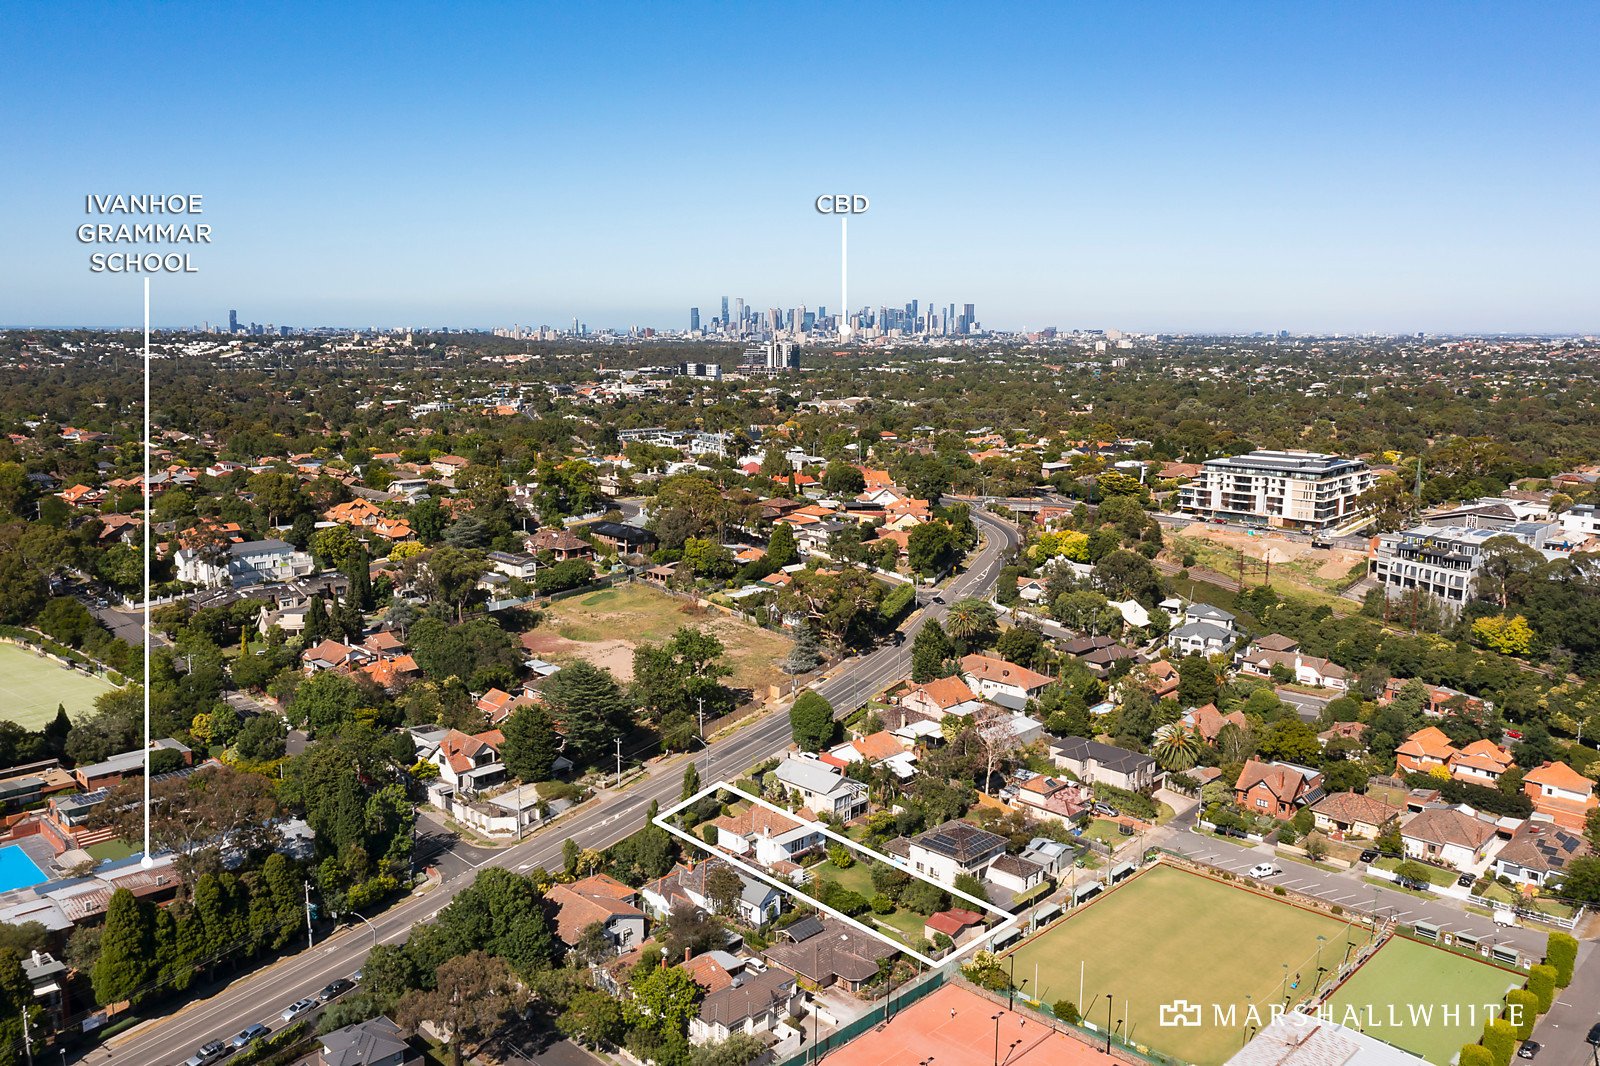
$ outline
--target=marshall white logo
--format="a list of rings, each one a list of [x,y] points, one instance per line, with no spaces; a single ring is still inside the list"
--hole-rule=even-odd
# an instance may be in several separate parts
[[[1490,1019],[1503,1018],[1518,1026],[1522,1025],[1520,1004],[1480,1003],[1400,1003],[1338,1006],[1327,1003],[1309,1012],[1320,1020],[1358,1029],[1428,1027],[1435,1025],[1479,1027]],[[1180,999],[1159,1005],[1158,1024],[1162,1027],[1198,1027],[1208,1024],[1222,1028],[1261,1027],[1285,1013],[1287,1008],[1280,1004],[1210,1004],[1209,1017],[1205,1005]]]

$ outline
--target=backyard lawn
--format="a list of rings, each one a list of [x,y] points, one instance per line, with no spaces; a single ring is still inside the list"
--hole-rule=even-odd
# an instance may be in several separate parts
[[[114,688],[110,683],[78,670],[64,668],[54,661],[32,653],[16,645],[0,643],[0,716],[29,730],[37,730],[54,718],[58,705],[64,706],[70,718],[77,720],[92,711],[95,698]]]
[[[1095,818],[1084,828],[1083,837],[1103,843],[1113,848],[1117,847],[1131,839],[1120,832],[1119,823],[1107,819]]]
[[[1396,936],[1388,942],[1335,992],[1327,1005],[1336,1023],[1361,1026],[1368,1034],[1422,1056],[1437,1066],[1448,1066],[1464,1044],[1476,1042],[1482,1031],[1488,1009],[1503,1000],[1506,991],[1523,983],[1518,975],[1488,963]]]
[[[1108,993],[1115,1016],[1123,1018],[1123,1031],[1135,1042],[1204,1066],[1221,1064],[1239,1049],[1243,1027],[1219,1022],[1216,1010],[1233,1010],[1240,1019],[1253,1003],[1260,1010],[1310,993],[1320,964],[1334,969],[1345,954],[1347,941],[1363,941],[1367,930],[1221,882],[1166,866],[1156,866],[1071,913],[1068,918],[1014,949],[1016,978],[1027,978],[1026,996],[1048,1003],[1070,999],[1095,1025],[1105,1025]],[[1203,1022],[1198,1026],[1160,1025],[1160,1005],[1180,1001],[1200,1005]]]

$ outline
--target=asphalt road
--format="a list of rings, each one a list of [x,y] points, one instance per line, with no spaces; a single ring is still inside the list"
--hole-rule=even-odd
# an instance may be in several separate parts
[[[1489,917],[1470,913],[1457,902],[1431,899],[1366,883],[1363,867],[1348,871],[1331,871],[1275,857],[1272,846],[1243,844],[1188,831],[1195,821],[1193,810],[1170,823],[1170,837],[1159,842],[1177,852],[1241,875],[1260,862],[1272,862],[1284,871],[1269,882],[1367,915],[1375,908],[1382,914],[1411,924],[1419,920],[1436,924],[1445,932],[1466,932],[1492,944],[1514,944],[1526,954],[1542,958],[1547,932],[1544,927],[1497,927]]]
[[[366,923],[349,926],[311,948],[236,980],[222,990],[114,1038],[109,1049],[90,1052],[89,1061],[127,1066],[165,1066],[183,1059],[204,1042],[238,1032],[255,1022],[279,1028],[284,1007],[359,969],[372,945],[404,942],[414,926],[431,919],[471,882],[477,869],[493,865],[525,873],[537,867],[558,868],[565,839],[574,839],[587,848],[605,848],[640,828],[653,801],[666,807],[679,799],[684,759],[675,757],[652,765],[618,792],[606,791],[522,843],[504,849],[476,852],[457,846],[436,861],[447,879],[438,887],[402,900]],[[907,640],[846,661],[815,687],[844,717],[884,686],[909,674],[910,636],[931,617],[942,617],[944,605],[928,604],[906,625]],[[786,713],[772,713],[711,744],[701,779],[731,778],[782,750],[792,741]],[[985,513],[973,512],[986,538],[966,570],[949,583],[942,596],[948,602],[989,591],[1019,537],[1013,527]],[[423,820],[421,846],[427,850],[438,831]]]
[[[1579,960],[1572,983],[1558,994],[1552,1008],[1536,1025],[1532,1038],[1543,1046],[1535,1061],[1542,1066],[1587,1066],[1600,1058],[1600,1054],[1587,1043],[1586,1036],[1590,1028],[1600,1022],[1600,947],[1590,940],[1579,944]]]

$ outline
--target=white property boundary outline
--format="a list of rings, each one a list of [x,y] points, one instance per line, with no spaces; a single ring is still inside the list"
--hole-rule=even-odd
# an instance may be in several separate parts
[[[1006,911],[911,868],[901,861],[833,831],[819,821],[808,822],[791,812],[726,782],[716,782],[658,814],[653,822],[676,837],[785,892],[910,956],[931,969],[938,969],[981,947],[991,946],[1005,934],[1020,925],[1021,916]],[[716,792],[725,791],[809,827],[830,839],[868,855],[876,860],[910,875],[1004,919],[1001,923],[942,959],[933,959],[913,949],[903,941],[892,937],[822,903],[793,884],[714,846],[670,823],[670,817]]]

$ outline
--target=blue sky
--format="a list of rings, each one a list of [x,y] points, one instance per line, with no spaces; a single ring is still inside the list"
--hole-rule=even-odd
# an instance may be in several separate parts
[[[0,172],[0,323],[108,325],[139,320],[138,280],[89,273],[88,250],[74,239],[85,192],[203,192],[216,237],[197,276],[156,280],[155,320],[169,325],[221,320],[232,306],[248,321],[361,324],[685,324],[690,304],[709,318],[723,294],[760,306],[838,305],[838,224],[812,210],[818,192],[866,192],[873,209],[851,227],[851,303],[974,302],[985,325],[1217,330],[1600,331],[1600,105],[1600,4],[881,4],[11,4],[0,7],[0,100],[8,163]]]

